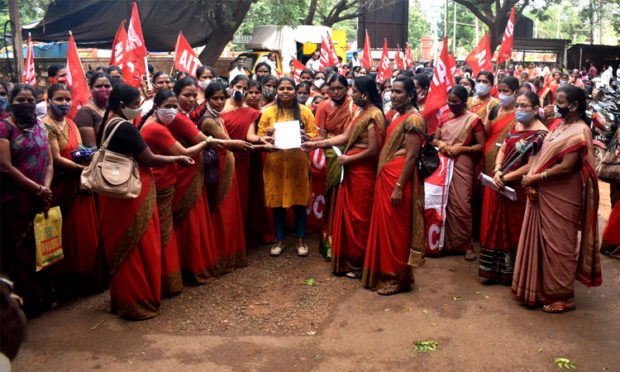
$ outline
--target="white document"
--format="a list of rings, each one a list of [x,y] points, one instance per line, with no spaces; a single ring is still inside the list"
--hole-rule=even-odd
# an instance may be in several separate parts
[[[481,173],[481,184],[492,189],[501,195],[502,195],[513,201],[516,201],[517,199],[516,191],[513,188],[506,186],[502,189],[501,190],[497,189],[493,183],[493,178],[490,177],[483,173]]]
[[[336,146],[332,146],[332,147],[334,151],[338,157],[342,155],[342,153],[338,147]],[[341,183],[342,183],[344,175],[344,168],[342,165],[341,170],[340,184]]]
[[[275,133],[274,135],[275,139],[275,146],[282,150],[300,148],[301,146],[301,138],[299,121],[287,121],[285,122],[278,122],[274,123]]]

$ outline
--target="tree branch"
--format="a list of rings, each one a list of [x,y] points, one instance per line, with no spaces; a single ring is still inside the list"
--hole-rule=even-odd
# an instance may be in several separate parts
[[[308,14],[304,21],[303,25],[312,25],[316,13],[318,0],[311,0],[311,2],[308,10]]]
[[[472,1],[462,0],[454,0],[455,2],[464,6],[468,9],[480,20],[488,26],[492,23],[492,17],[491,19],[492,14],[489,14],[489,16],[487,16],[480,11],[478,7],[478,4],[473,4],[473,2]]]

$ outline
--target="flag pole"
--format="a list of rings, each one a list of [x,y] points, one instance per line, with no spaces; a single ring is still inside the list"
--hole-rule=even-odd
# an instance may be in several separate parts
[[[147,57],[145,55],[144,59],[145,67],[145,72],[147,85],[147,89],[151,90],[153,89],[152,84],[150,78],[149,72],[148,65]]]

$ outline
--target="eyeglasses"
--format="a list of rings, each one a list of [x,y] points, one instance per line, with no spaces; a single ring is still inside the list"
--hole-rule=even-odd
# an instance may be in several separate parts
[[[523,108],[529,108],[534,107],[533,105],[523,104],[516,103],[514,106],[516,109]]]

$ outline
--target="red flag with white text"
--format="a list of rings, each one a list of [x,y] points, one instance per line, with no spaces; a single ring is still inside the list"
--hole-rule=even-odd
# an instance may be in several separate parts
[[[117,32],[112,46],[112,50],[110,62],[110,66],[117,66],[122,69],[126,54],[125,52],[127,41],[127,34],[124,26],[125,20],[122,20]]]
[[[450,75],[452,78],[453,80],[456,75],[457,71],[457,67],[455,58],[453,53],[450,53],[449,56],[449,67]],[[450,86],[450,87],[451,88],[453,85]]]
[[[514,37],[514,15],[515,9],[513,7],[508,21],[506,27],[502,42],[496,59],[496,65],[500,65],[502,63],[511,59]]]
[[[404,58],[404,62],[406,67],[413,67],[413,59],[410,47],[409,46],[408,42],[406,42],[405,54]]]
[[[368,68],[372,67],[374,63],[373,62],[371,52],[371,44],[369,36],[367,30],[366,31],[364,45],[363,53],[363,57],[361,63],[363,67],[368,69]]]
[[[189,44],[180,31],[175,47],[175,55],[174,66],[177,71],[181,71],[186,72],[191,76],[195,76],[195,73],[198,67],[202,66],[202,64]]]
[[[34,60],[33,54],[32,43],[30,34],[29,34],[25,64],[25,68],[24,69],[22,82],[30,85],[35,86],[36,82],[36,78]]]
[[[404,70],[406,66],[402,56],[400,55],[402,54],[400,48],[398,48],[398,50],[394,58],[395,65],[397,69]]]
[[[67,116],[72,119],[79,108],[87,103],[91,100],[91,93],[86,81],[82,65],[77,50],[73,35],[70,33],[67,58],[67,86],[71,89],[72,107],[71,112]]]
[[[383,48],[380,64],[377,76],[376,81],[381,83],[385,82],[386,79],[390,78],[392,73],[389,56],[388,54],[387,41],[385,38]]]
[[[427,241],[426,244],[426,254],[430,256],[438,255],[443,248],[445,232],[446,208],[448,200],[448,195],[453,172],[454,160],[443,154],[439,153],[440,164],[436,171],[424,180],[425,210],[425,221]]]
[[[296,83],[299,83],[300,79],[300,75],[302,71],[306,69],[305,65],[298,60],[294,58],[292,59],[293,63],[293,69],[292,74],[293,72],[293,78]]]
[[[320,67],[321,71],[322,69],[331,65],[330,62],[331,62],[330,53],[326,42],[324,38],[322,38],[320,50]]]
[[[472,70],[473,76],[477,76],[479,72],[484,70],[489,71],[493,71],[492,56],[490,48],[490,44],[488,34],[485,34],[478,44],[466,58],[466,62],[468,63]]]
[[[127,32],[127,41],[125,51],[125,62],[122,69],[124,82],[135,87],[139,87],[143,76],[146,72],[146,67],[145,58],[147,57],[147,53],[142,32],[140,20],[138,11],[137,4],[133,2],[131,18]]]
[[[438,119],[441,114],[447,107],[447,92],[453,85],[453,79],[449,72],[449,64],[450,64],[448,52],[447,38],[444,38],[442,50],[439,57],[436,62],[434,70],[434,75],[430,87],[422,114],[428,124],[428,134],[434,133],[438,123]]]

